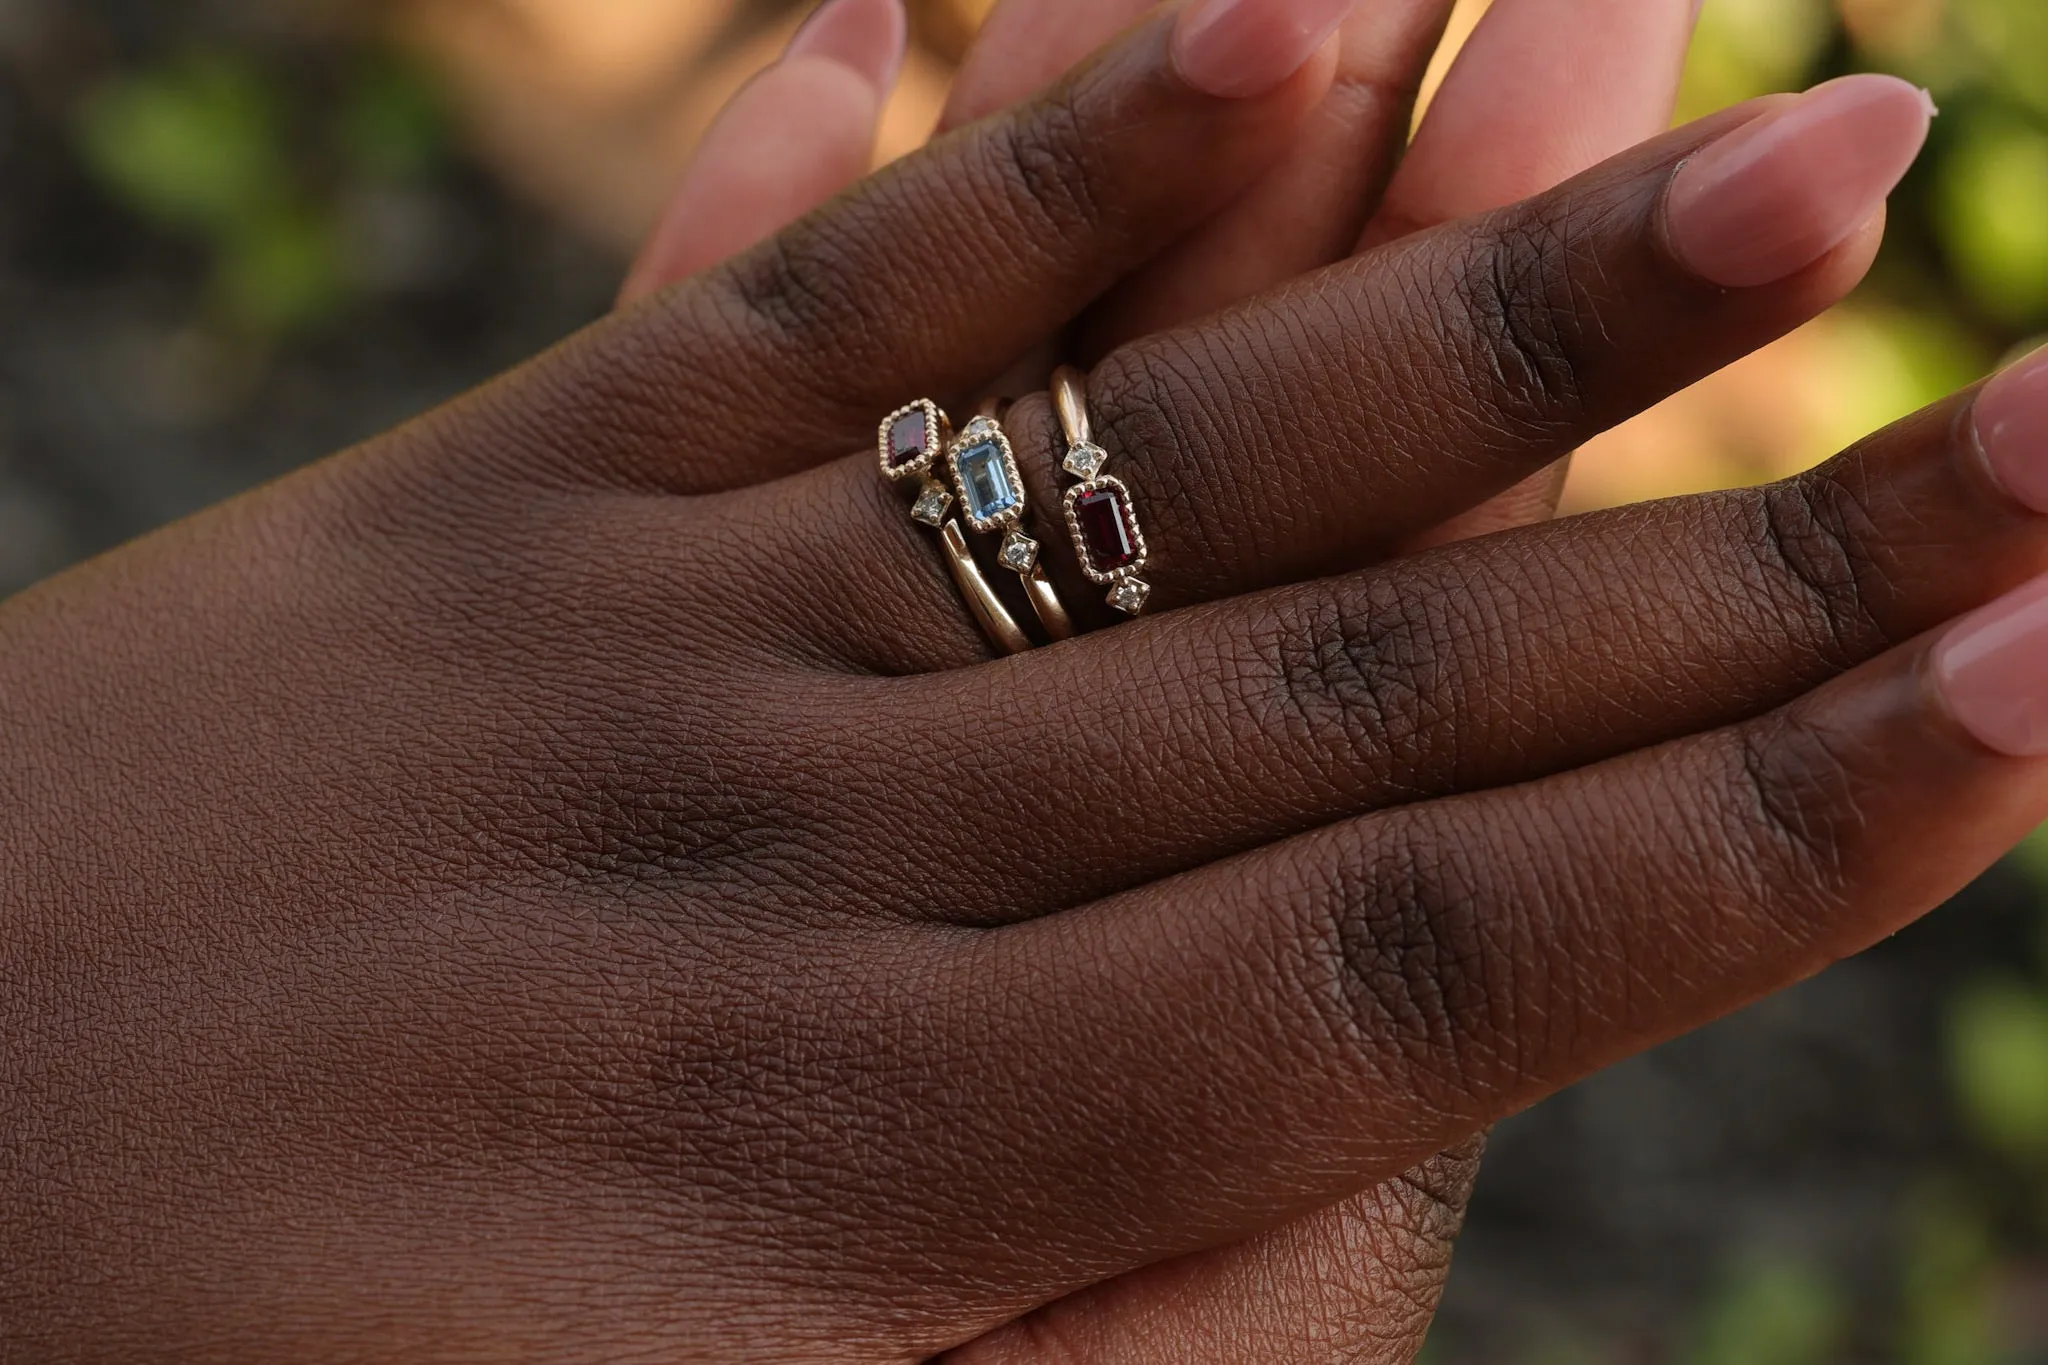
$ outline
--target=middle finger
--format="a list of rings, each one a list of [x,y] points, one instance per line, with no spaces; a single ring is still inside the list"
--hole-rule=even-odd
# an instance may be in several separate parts
[[[1499,493],[1603,431],[1806,321],[1845,294],[1866,269],[1875,237],[1865,231],[1925,140],[1928,117],[1923,95],[1891,77],[1864,77],[1836,83],[1779,107],[1735,112],[1652,144],[1520,207],[1417,236],[1320,273],[1205,324],[1136,343],[1115,353],[1091,376],[1090,399],[1111,472],[1130,486],[1154,554],[1147,575],[1160,610],[1355,566]],[[1029,400],[1012,415],[1011,430],[1038,506],[1055,506],[1065,442],[1046,400]],[[1086,603],[1087,582],[1071,572],[1063,584]],[[1053,536],[1056,570],[1070,547]]]

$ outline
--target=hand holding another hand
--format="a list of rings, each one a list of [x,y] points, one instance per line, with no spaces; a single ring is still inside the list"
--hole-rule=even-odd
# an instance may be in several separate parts
[[[1926,132],[1918,92],[1873,76],[1733,112],[1642,146],[1515,206],[1400,235],[1429,216],[1427,131],[1370,253],[1242,273],[1227,243],[1333,115],[1338,52],[1289,48],[1283,9],[1259,4],[1232,50],[1282,54],[1220,95],[1175,14],[1147,19],[1045,95],[965,126],[780,232],[422,422],[45,585],[0,610],[5,841],[0,1306],[10,1345],[35,1358],[920,1360],[1404,1359],[1419,1341],[1477,1133],[1563,1084],[1850,954],[1940,901],[2048,810],[2037,690],[2045,507],[2032,439],[2048,397],[2031,368],[1920,416],[1791,483],[1534,526],[1400,557],[1616,422],[1830,306],[1862,275],[1882,202]],[[1098,357],[1088,387],[1099,437],[1145,511],[1158,616],[996,661],[869,450],[879,415],[918,394],[968,394],[1078,320]],[[1008,419],[1033,501],[1055,501],[1063,442],[1044,395]],[[1069,602],[1090,588],[1056,535],[1050,565]]]

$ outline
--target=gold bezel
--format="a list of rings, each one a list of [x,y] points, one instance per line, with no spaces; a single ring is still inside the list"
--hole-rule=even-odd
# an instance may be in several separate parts
[[[996,560],[1002,567],[1023,577],[1028,577],[1038,566],[1042,557],[1043,544],[1020,527],[1010,527],[996,551]],[[1009,554],[1012,543],[1028,549],[1028,561],[1021,566],[1011,561]]]
[[[1084,574],[1096,585],[1112,586],[1125,578],[1137,577],[1144,571],[1149,558],[1149,549],[1136,508],[1135,501],[1128,486],[1114,476],[1103,476],[1070,487],[1064,496],[1064,512],[1076,558]],[[1093,564],[1078,519],[1078,502],[1083,496],[1100,491],[1112,491],[1121,496],[1126,522],[1138,556],[1130,563],[1106,572],[1098,570]]]
[[[955,499],[951,490],[939,480],[927,477],[913,495],[909,510],[911,519],[934,530],[938,529],[949,519]],[[928,495],[936,498],[934,514],[929,517],[919,515],[919,509],[925,502]]]
[[[1149,605],[1153,590],[1150,584],[1133,572],[1126,570],[1119,573],[1105,598],[1105,604],[1114,610],[1133,618],[1143,614]],[[1126,606],[1117,600],[1128,588],[1134,588],[1137,593],[1136,605]]]
[[[1062,460],[1062,468],[1069,476],[1086,481],[1102,477],[1110,457],[1106,449],[1092,441],[1082,441],[1070,444]],[[1075,458],[1084,450],[1092,452],[1096,458],[1092,462],[1094,472],[1089,475],[1074,467]]]
[[[880,424],[878,440],[879,463],[883,475],[893,482],[900,483],[928,475],[950,444],[950,422],[945,413],[933,401],[926,399],[907,404],[889,414]],[[926,453],[916,461],[901,465],[892,465],[893,448],[892,443],[893,429],[899,420],[915,413],[922,414],[926,421]]]
[[[1028,507],[1028,491],[1011,442],[1000,423],[988,417],[977,417],[971,421],[947,449],[946,463],[962,516],[973,529],[984,534],[1021,530]],[[1011,487],[1019,500],[1013,507],[990,519],[977,517],[960,471],[959,460],[963,451],[991,441],[1000,450]]]

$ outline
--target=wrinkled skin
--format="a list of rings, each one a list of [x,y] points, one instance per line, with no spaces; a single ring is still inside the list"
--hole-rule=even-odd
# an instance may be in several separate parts
[[[1044,97],[961,130],[782,233],[436,415],[54,581],[0,609],[0,810],[9,857],[0,910],[0,1332],[21,1359],[963,1361],[1199,1359],[1261,1343],[1241,1304],[1269,1300],[1275,1360],[1406,1359],[1418,1340],[1483,1128],[1592,1070],[1798,979],[1924,913],[2041,818],[2048,781],[1966,737],[1923,682],[1924,633],[2043,568],[2042,528],[1983,473],[1965,396],[1799,480],[1387,555],[1552,464],[1580,441],[1815,314],[1861,276],[1872,233],[1776,286],[1724,292],[1693,278],[1664,245],[1664,192],[1681,160],[1755,110],[1669,135],[1517,207],[1417,234],[1201,321],[1108,348],[1089,381],[1100,433],[1148,518],[1159,616],[996,662],[868,449],[878,415],[913,394],[967,395],[1251,186],[1322,105],[1331,60],[1254,100],[1217,101],[1177,82],[1160,21],[1142,26]],[[1375,1312],[1318,1324],[1248,1285],[1291,1254],[1379,1276]],[[1048,506],[1058,445],[1042,395],[1011,422],[1036,500]],[[1056,535],[1047,544],[1069,602],[1093,599]]]

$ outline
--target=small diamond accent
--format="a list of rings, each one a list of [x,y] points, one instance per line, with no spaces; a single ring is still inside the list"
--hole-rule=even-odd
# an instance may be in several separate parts
[[[1117,583],[1108,596],[1108,604],[1119,612],[1134,616],[1140,614],[1148,602],[1151,592],[1150,586],[1137,578],[1126,578]]]
[[[943,522],[953,502],[953,496],[943,486],[934,482],[927,482],[911,510],[911,516],[918,522],[935,527]]]
[[[1038,542],[1024,535],[1013,532],[1006,539],[1000,552],[1000,558],[1005,566],[1020,574],[1028,574],[1036,564],[1040,549]]]
[[[1093,481],[1108,462],[1108,454],[1104,449],[1092,443],[1080,443],[1073,446],[1066,457],[1064,466],[1067,471],[1083,481]]]

